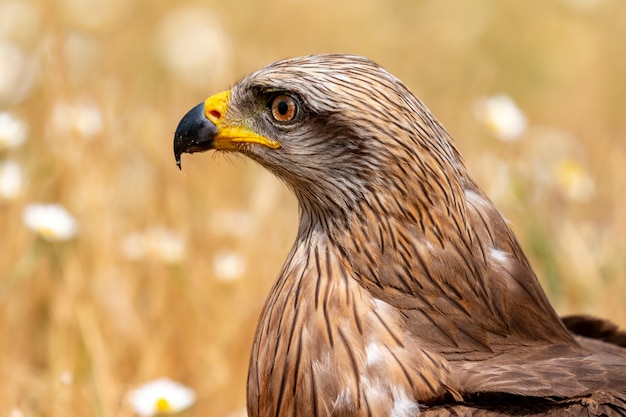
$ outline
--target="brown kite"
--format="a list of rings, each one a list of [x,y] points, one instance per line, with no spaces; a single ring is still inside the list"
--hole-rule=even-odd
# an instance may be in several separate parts
[[[215,149],[245,154],[281,178],[296,195],[301,210],[298,236],[261,313],[252,351],[247,388],[248,412],[251,417],[334,416],[402,417],[406,416],[579,415],[626,415],[626,351],[622,334],[607,322],[583,317],[569,319],[570,331],[551,306],[511,229],[470,175],[449,134],[402,82],[367,58],[343,55],[319,55],[284,60],[257,70],[227,91],[213,96],[190,111],[179,123],[173,145],[179,167],[181,154]]]

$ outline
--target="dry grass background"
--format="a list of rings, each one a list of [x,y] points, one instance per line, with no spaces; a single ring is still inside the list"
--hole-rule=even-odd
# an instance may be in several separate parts
[[[188,415],[243,415],[248,355],[258,312],[295,236],[298,206],[282,184],[246,159],[205,154],[184,157],[182,174],[175,168],[171,140],[178,121],[188,109],[211,94],[224,89],[251,70],[282,57],[322,52],[349,52],[370,56],[406,82],[451,132],[475,176],[511,222],[559,313],[585,312],[607,317],[626,327],[626,3],[619,0],[472,0],[282,1],[0,0],[0,42],[18,52],[21,59],[0,61],[0,108],[26,122],[29,132],[25,145],[0,151],[0,161],[11,158],[21,165],[26,181],[20,196],[0,202],[0,416],[131,416],[125,399],[129,389],[156,377],[167,376],[194,388],[199,399]],[[530,127],[518,141],[504,142],[494,138],[474,119],[473,106],[478,98],[502,92],[512,96],[527,115]],[[22,223],[23,207],[32,202],[60,202],[78,219],[79,233],[71,241],[50,243],[39,238]],[[128,254],[147,229],[152,251]],[[182,256],[168,259],[157,248],[184,244]],[[152,228],[161,227],[171,235],[162,236]]]

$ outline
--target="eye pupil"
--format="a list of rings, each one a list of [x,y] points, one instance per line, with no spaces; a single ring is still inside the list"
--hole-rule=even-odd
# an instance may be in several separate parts
[[[280,122],[289,122],[295,119],[297,115],[298,111],[298,102],[292,97],[288,95],[279,95],[273,98],[270,105],[271,114],[275,121]]]
[[[289,107],[289,105],[284,101],[282,101],[278,103],[277,109],[279,113],[279,114],[283,115],[283,116],[287,114]]]

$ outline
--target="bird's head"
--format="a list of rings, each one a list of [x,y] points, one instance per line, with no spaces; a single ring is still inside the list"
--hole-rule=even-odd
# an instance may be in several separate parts
[[[303,208],[339,214],[377,196],[380,201],[390,192],[412,195],[423,203],[441,195],[441,184],[445,185],[444,195],[464,171],[463,164],[447,133],[418,99],[396,78],[375,63],[363,57],[347,55],[315,55],[283,60],[262,68],[246,77],[229,90],[212,96],[186,114],[177,128],[174,141],[174,153],[180,168],[180,154],[206,151],[211,149],[237,152],[247,155],[283,179],[296,194]]]

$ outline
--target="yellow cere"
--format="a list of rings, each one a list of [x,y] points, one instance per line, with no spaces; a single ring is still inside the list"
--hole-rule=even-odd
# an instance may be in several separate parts
[[[230,95],[230,91],[228,90],[216,94],[208,98],[205,102],[204,108],[205,110],[205,116],[213,123],[214,123],[217,127],[223,118],[227,111]]]
[[[204,104],[204,108],[205,116],[218,128],[218,133],[215,139],[214,145],[216,149],[224,149],[222,150],[234,149],[233,143],[256,143],[273,149],[277,149],[281,147],[279,142],[258,134],[245,126],[237,125],[232,125],[225,121],[225,116],[227,112],[230,95],[230,91],[223,91],[212,96],[207,99]]]

